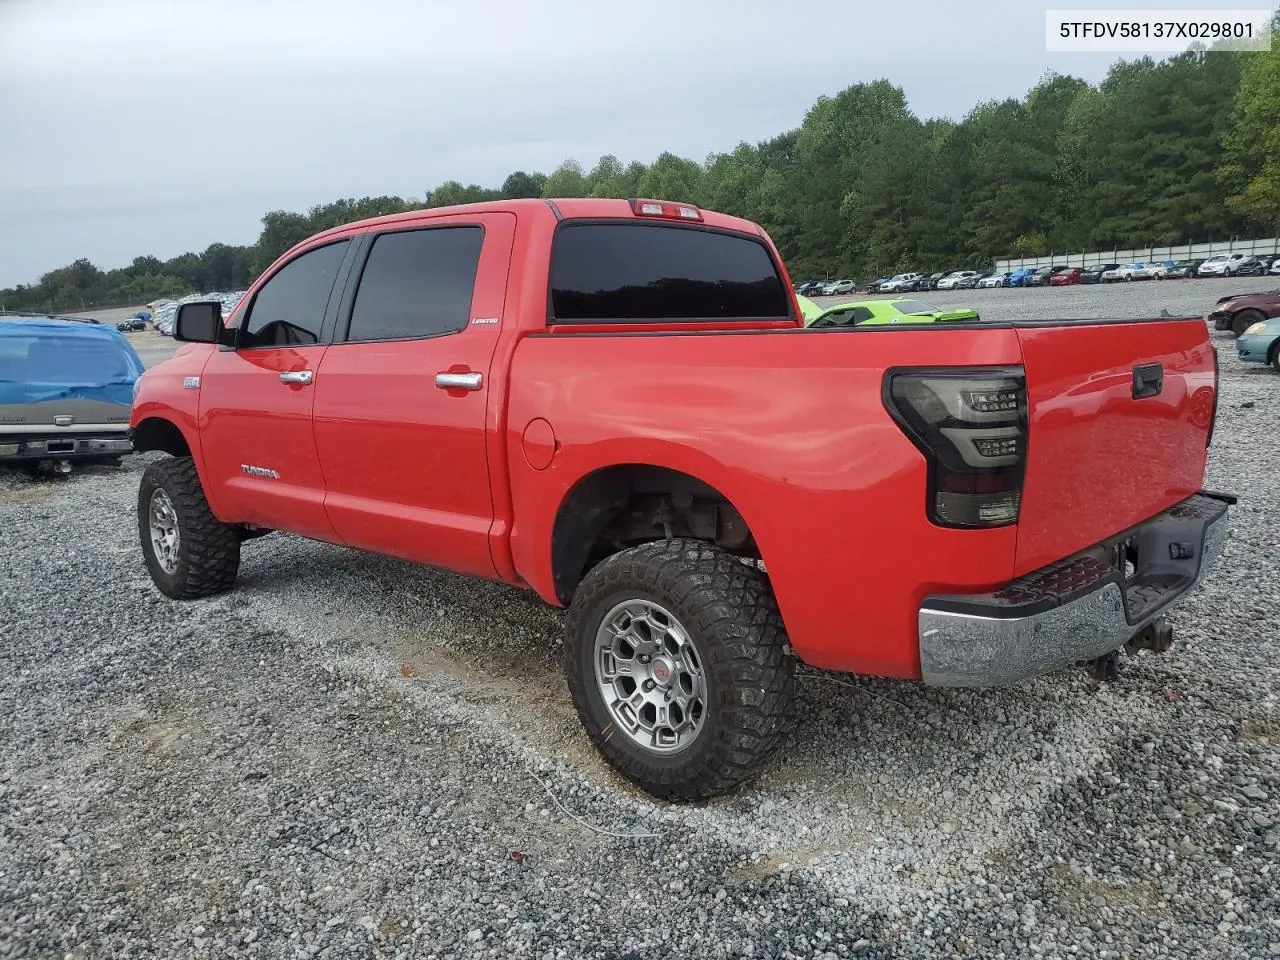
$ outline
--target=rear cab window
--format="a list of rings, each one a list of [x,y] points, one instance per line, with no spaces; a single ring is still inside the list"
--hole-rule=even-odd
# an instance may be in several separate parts
[[[794,319],[791,297],[768,247],[758,238],[713,228],[625,221],[565,221],[557,230],[551,256],[549,323],[556,325],[741,321]]]

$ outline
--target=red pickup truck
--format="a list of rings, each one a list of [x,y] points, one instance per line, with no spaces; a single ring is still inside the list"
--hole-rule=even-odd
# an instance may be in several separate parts
[[[1216,408],[1217,360],[1203,319],[940,324],[806,329],[779,254],[759,225],[687,205],[649,200],[512,200],[424,211],[350,224],[307,239],[271,265],[227,319],[218,304],[185,304],[175,320],[180,353],[141,376],[131,416],[137,450],[168,452],[144,471],[137,504],[142,553],[157,587],[171,598],[199,598],[233,586],[244,539],[278,530],[509,583],[568,609],[564,664],[575,705],[593,742],[620,772],[662,798],[703,798],[725,791],[757,771],[780,740],[790,709],[795,659],[826,669],[970,686],[1010,683],[1083,661],[1098,661],[1149,636],[1165,609],[1204,576],[1225,540],[1228,497],[1201,490]]]

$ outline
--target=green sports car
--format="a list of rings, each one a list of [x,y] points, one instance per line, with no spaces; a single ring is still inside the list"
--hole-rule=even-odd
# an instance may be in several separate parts
[[[803,295],[797,295],[797,300],[800,306],[803,318],[806,325],[813,319],[825,312],[823,308],[810,299]]]
[[[979,319],[977,311],[970,309],[942,311],[922,301],[904,298],[858,301],[840,304],[824,309],[802,297],[801,307],[806,327],[844,326],[848,325],[867,326],[963,321],[975,321]]]

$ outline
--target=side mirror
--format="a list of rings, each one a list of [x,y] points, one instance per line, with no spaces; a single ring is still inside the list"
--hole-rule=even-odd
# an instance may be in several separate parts
[[[186,303],[180,306],[176,314],[173,331],[174,340],[188,342],[217,344],[223,340],[224,329],[222,321],[222,305],[219,301]]]

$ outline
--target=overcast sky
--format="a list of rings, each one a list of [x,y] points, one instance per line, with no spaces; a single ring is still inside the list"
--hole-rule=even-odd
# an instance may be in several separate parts
[[[342,197],[387,194],[417,197],[446,179],[496,186],[514,169],[549,171],[570,155],[589,169],[602,153],[649,162],[664,149],[697,159],[797,127],[817,96],[883,77],[904,88],[916,115],[959,117],[980,100],[1022,95],[1049,68],[1097,81],[1114,56],[1046,53],[1044,6],[1009,0],[968,4],[939,0],[871,4],[813,0],[363,0],[0,0],[0,287],[37,280],[41,273],[83,256],[108,269],[147,252],[165,258],[215,242],[252,243],[268,209],[300,210]],[[1128,0],[1117,7],[1230,7],[1250,4]],[[1053,7],[1107,7],[1059,0]]]

